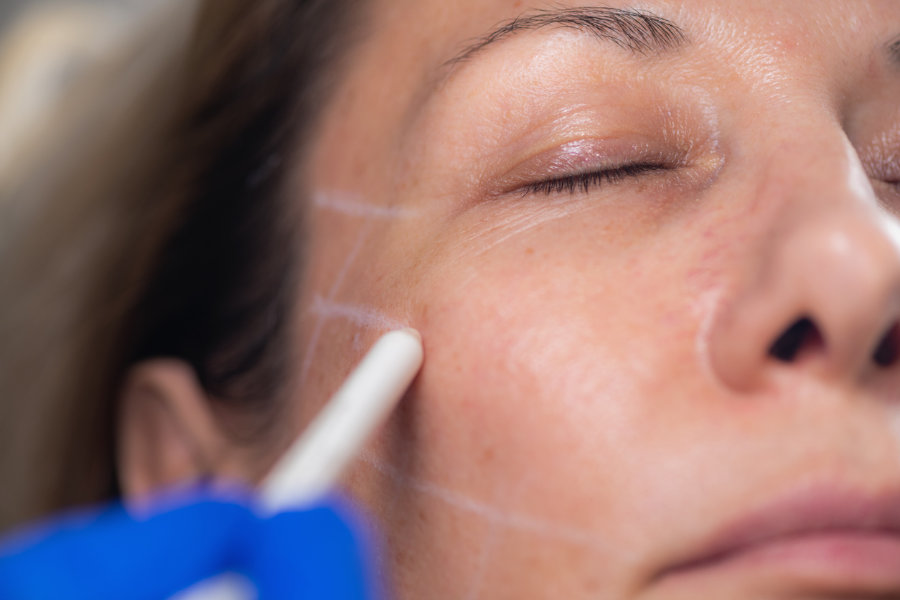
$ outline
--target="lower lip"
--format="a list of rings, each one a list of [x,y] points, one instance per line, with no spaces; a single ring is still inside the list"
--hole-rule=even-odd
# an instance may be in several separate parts
[[[883,532],[849,531],[829,531],[776,538],[688,565],[672,571],[667,575],[677,577],[717,571],[747,570],[774,575],[782,574],[791,579],[840,586],[851,585],[856,588],[877,590],[886,589],[897,591],[900,587],[900,535]]]

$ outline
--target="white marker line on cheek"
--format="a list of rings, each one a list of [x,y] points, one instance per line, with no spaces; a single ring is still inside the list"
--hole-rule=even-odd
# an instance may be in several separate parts
[[[900,458],[900,409],[895,408],[888,418],[889,422],[889,427],[894,437],[895,442],[897,445],[897,457]]]
[[[500,524],[496,522],[490,522],[486,536],[480,552],[472,583],[466,597],[467,600],[479,600],[489,564],[496,546],[499,535]]]
[[[473,257],[479,257],[500,244],[507,241],[536,227],[571,215],[582,207],[576,207],[567,198],[566,201],[545,207],[539,214],[528,213],[518,214],[493,227],[488,231],[469,236],[466,245],[472,245],[480,238],[484,238],[502,229],[506,230],[498,237],[490,241],[487,246],[482,247],[473,253]]]
[[[351,217],[374,219],[395,219],[410,218],[418,216],[419,212],[408,208],[383,206],[367,203],[355,194],[334,192],[318,192],[313,195],[314,205],[319,208],[336,212]]]
[[[362,327],[379,330],[401,329],[407,327],[407,323],[396,320],[372,307],[341,303],[326,299],[317,295],[310,310],[325,320],[344,319]]]
[[[336,296],[348,273],[350,268],[355,261],[367,237],[372,224],[367,222],[344,261],[328,292],[328,298],[332,299]],[[299,379],[301,386],[305,384],[314,359],[314,354],[323,329],[327,320],[321,315],[317,315],[304,356]]]
[[[711,381],[718,386],[722,383],[716,374],[710,353],[710,340],[714,323],[721,310],[725,295],[724,287],[707,292],[694,303],[694,308],[702,317],[695,342],[695,349],[701,369]]]
[[[493,520],[489,525],[478,558],[473,578],[468,592],[466,595],[466,600],[478,600],[481,596],[482,591],[489,564],[494,555],[500,533],[501,524]]]
[[[633,561],[633,557],[628,556],[623,550],[601,540],[597,536],[591,535],[576,527],[547,521],[527,515],[503,511],[487,504],[436,485],[407,477],[395,469],[369,456],[361,456],[362,460],[383,474],[404,486],[437,499],[457,509],[474,514],[498,525],[579,546],[607,555],[613,554],[617,557]]]

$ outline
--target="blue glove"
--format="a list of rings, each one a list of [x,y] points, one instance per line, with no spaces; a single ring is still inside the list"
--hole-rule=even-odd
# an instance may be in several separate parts
[[[175,507],[145,518],[134,517],[119,505],[94,513],[62,517],[13,535],[0,543],[0,599],[104,600],[108,599],[157,600],[166,598],[196,583],[225,572],[243,575],[256,587],[259,600],[306,599],[360,600],[377,598],[367,538],[361,523],[348,504],[335,498],[309,509],[262,518],[246,497],[216,498],[204,493],[182,498]],[[164,503],[172,507],[171,496]]]

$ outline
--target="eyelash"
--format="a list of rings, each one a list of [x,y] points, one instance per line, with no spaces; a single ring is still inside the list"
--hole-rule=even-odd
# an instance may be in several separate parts
[[[609,169],[589,172],[528,184],[522,190],[523,195],[537,194],[548,195],[565,193],[574,194],[578,192],[587,193],[593,189],[605,185],[618,183],[625,179],[636,177],[652,172],[665,170],[669,167],[663,164],[646,162],[647,163],[632,163]]]

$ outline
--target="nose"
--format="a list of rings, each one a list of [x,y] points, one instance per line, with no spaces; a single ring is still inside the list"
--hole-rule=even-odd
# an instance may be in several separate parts
[[[900,359],[900,230],[895,219],[880,207],[854,153],[845,151],[828,165],[819,160],[817,169],[799,170],[788,161],[767,170],[755,201],[770,208],[754,247],[749,248],[731,295],[727,295],[709,334],[709,361],[719,380],[733,389],[747,391],[765,383],[775,371],[790,369],[805,376],[856,383],[875,370],[897,370]]]

